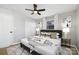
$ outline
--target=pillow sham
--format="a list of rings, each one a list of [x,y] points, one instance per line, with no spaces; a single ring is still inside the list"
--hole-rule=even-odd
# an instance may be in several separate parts
[[[56,39],[57,37],[57,33],[51,33],[50,38]]]

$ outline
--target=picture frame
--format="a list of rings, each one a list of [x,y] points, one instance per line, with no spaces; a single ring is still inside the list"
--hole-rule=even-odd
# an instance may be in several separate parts
[[[54,24],[54,20],[49,20],[51,21],[47,21],[47,29],[54,29],[55,25]]]

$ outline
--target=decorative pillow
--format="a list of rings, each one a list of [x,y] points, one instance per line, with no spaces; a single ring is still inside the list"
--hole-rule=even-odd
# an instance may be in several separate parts
[[[57,33],[51,33],[50,38],[57,39]]]
[[[46,40],[45,39],[44,44],[47,45],[51,46],[53,43],[48,40]]]
[[[50,35],[45,34],[41,34],[41,36],[46,37],[50,37]]]

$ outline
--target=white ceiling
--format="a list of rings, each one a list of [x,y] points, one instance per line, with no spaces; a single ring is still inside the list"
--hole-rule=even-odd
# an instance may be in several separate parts
[[[40,15],[35,14],[31,15],[32,12],[30,11],[25,11],[25,8],[32,9],[33,9],[33,5],[31,4],[0,4],[0,8],[4,8],[17,11],[18,12],[22,13],[27,16],[32,18],[36,19],[44,17],[53,15],[58,13],[62,13],[72,11],[76,9],[78,5],[76,4],[36,4],[38,5],[37,9],[41,9],[43,8],[47,9],[43,12],[39,12],[42,14]]]

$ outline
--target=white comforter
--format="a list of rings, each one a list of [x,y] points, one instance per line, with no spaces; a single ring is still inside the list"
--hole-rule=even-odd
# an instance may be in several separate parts
[[[47,39],[53,42],[52,46],[47,45],[43,44],[44,40],[40,41],[40,42],[33,39],[35,38],[33,38],[30,40],[29,40],[25,38],[21,40],[21,43],[28,47],[32,50],[34,50],[39,53],[41,54],[48,55],[55,55],[59,53],[61,46],[61,40],[59,39],[51,39],[53,40]]]

